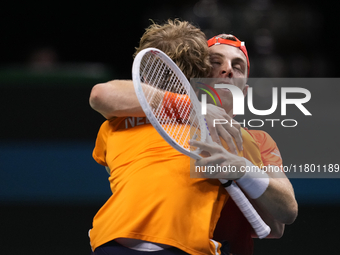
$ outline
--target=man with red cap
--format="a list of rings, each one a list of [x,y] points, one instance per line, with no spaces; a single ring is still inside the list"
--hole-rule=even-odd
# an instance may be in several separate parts
[[[208,44],[211,63],[213,67],[211,77],[218,79],[219,83],[233,84],[242,90],[244,96],[247,94],[248,86],[246,82],[249,76],[250,64],[248,54],[244,43],[234,36],[229,34],[221,34],[208,40]],[[263,182],[264,178],[245,178],[245,175],[236,181],[244,190],[263,219],[267,222],[274,221],[274,225],[283,232],[284,228],[283,223],[289,224],[293,222],[288,218],[295,219],[294,215],[297,210],[297,205],[295,199],[291,200],[292,212],[293,216],[287,215],[285,210],[282,210],[279,200],[271,199],[274,186],[277,191],[280,190],[285,197],[294,197],[293,190],[289,181],[281,171],[276,173],[268,173],[270,182],[269,183]],[[218,241],[228,240],[231,246],[232,252],[239,254],[251,254],[253,247],[253,242],[252,237],[254,234],[252,229],[235,204],[232,200],[228,200],[223,210],[219,221],[215,229],[214,238]],[[275,142],[266,132],[258,130],[247,130],[256,142],[260,150],[263,163],[264,166],[282,166],[282,159],[278,148]],[[234,116],[233,111],[233,97],[228,89],[215,89],[221,98],[223,105],[222,107],[217,100],[218,106],[224,108],[223,118],[228,119],[229,123],[238,123],[229,116]],[[213,165],[217,163],[213,157],[207,157],[197,162],[196,165]],[[199,142],[194,142],[194,144],[209,152],[214,153],[215,147],[208,144],[203,144]],[[208,102],[213,104],[212,100],[208,96]],[[229,155],[225,150],[223,155]],[[249,161],[248,165],[253,165]],[[225,231],[232,229],[234,231]]]

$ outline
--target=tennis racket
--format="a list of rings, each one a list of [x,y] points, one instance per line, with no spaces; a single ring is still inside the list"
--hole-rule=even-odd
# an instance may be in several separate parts
[[[192,87],[186,77],[175,63],[163,52],[155,48],[147,48],[138,53],[134,60],[132,72],[134,86],[137,96],[142,108],[150,122],[158,132],[173,148],[186,155],[197,160],[203,158],[198,154],[202,153],[200,149],[188,145],[188,140],[193,139],[204,142],[213,143],[205,120],[201,113],[201,105]],[[264,238],[270,233],[270,229],[262,219],[247,198],[234,181],[229,181],[230,185],[226,189],[227,191],[254,229],[259,238]],[[220,179],[221,183],[226,183],[226,180]]]

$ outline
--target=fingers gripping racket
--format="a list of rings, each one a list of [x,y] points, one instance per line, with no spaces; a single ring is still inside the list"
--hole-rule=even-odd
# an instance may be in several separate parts
[[[150,122],[162,137],[175,149],[184,154],[197,160],[201,158],[199,148],[189,147],[188,142],[189,139],[194,139],[199,141],[213,143],[204,118],[201,114],[201,106],[199,101],[189,82],[178,67],[166,54],[159,50],[154,48],[147,48],[138,53],[133,63],[133,67],[132,71],[134,87],[139,101],[146,115]],[[262,219],[235,182],[231,182],[231,184],[226,188],[229,194],[252,226],[259,238],[264,238],[270,233],[270,229]],[[221,179],[222,184],[227,180]]]

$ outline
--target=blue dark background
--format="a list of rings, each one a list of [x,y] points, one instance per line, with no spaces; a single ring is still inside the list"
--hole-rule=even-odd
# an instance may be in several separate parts
[[[171,1],[84,3],[80,4],[35,2],[1,4],[0,75],[0,105],[1,109],[0,140],[0,235],[1,254],[89,254],[90,250],[87,234],[94,215],[110,195],[108,176],[104,168],[95,163],[91,156],[97,132],[104,118],[90,108],[88,99],[93,85],[113,79],[127,79],[131,78],[132,55],[145,28],[151,24],[150,18],[156,22],[176,17],[190,21],[199,26],[210,37],[219,33],[233,33],[246,42],[251,62],[251,77],[338,77],[339,50],[336,43],[339,20],[336,7],[315,1],[298,1],[243,0],[239,1],[190,0],[186,1]],[[292,179],[300,209],[298,218],[294,224],[287,226],[285,235],[279,240],[257,240],[255,254],[338,254],[337,234],[340,223],[340,180],[331,179]],[[313,116],[314,125],[305,125],[297,131],[285,131],[281,129],[266,129],[278,144],[284,159],[289,163],[314,163],[315,155],[325,159],[327,163],[339,163],[337,146],[339,139],[336,128],[339,124],[337,95],[339,91],[338,87],[324,88],[334,96],[315,100],[313,91],[310,106],[314,109],[330,109],[330,113],[320,112]],[[306,143],[303,152],[297,148]]]

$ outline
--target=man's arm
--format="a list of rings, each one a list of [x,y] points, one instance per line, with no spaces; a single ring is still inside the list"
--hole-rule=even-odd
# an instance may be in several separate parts
[[[107,119],[114,117],[143,117],[146,115],[140,105],[134,89],[133,82],[130,80],[114,80],[104,83],[97,84],[93,87],[91,92],[89,101],[92,108],[101,114]]]
[[[134,89],[133,81],[129,80],[115,80],[95,85],[92,89],[89,101],[92,108],[101,114],[107,119],[114,117],[145,117],[145,113],[141,107]],[[232,121],[231,117],[221,108],[208,104],[207,111],[208,109],[207,122],[213,140],[220,143],[219,136],[224,139],[233,153],[237,155],[236,147],[232,139],[233,137],[239,150],[243,150],[242,145],[242,139],[240,126],[237,122],[233,122],[233,125],[220,125],[216,128],[212,127],[214,119],[225,119],[228,121]],[[154,91],[155,89],[145,84],[142,84],[143,90],[152,93],[163,93],[158,90]],[[163,98],[164,94],[153,97],[155,98]],[[154,103],[158,105],[159,101]]]
[[[269,237],[274,238],[278,238],[282,236],[285,224],[292,224],[297,216],[297,204],[292,185],[283,172],[270,172],[267,179],[268,183],[261,184],[264,179],[258,178],[253,178],[254,183],[258,181],[261,185],[254,185],[258,188],[254,190],[255,194],[249,194],[249,190],[244,193],[249,197],[254,197],[249,199],[264,221],[270,226],[272,230]],[[225,165],[226,166],[230,165],[235,166],[238,171],[229,173],[223,172],[214,175],[213,178],[236,180],[237,184],[246,173],[240,169],[246,169],[247,165],[245,159],[239,156],[232,154],[216,143],[214,144],[209,144],[196,141],[190,141],[190,145],[197,146],[211,155],[196,161],[196,165],[201,166],[218,164],[221,166]],[[245,188],[240,185],[243,190]],[[259,173],[263,177],[262,173]]]
[[[287,178],[283,172],[277,173],[268,172],[269,180],[269,184],[266,190],[259,198],[250,200],[254,207],[258,212],[261,217],[271,228],[271,234],[266,238],[279,238],[283,235],[284,229],[285,224],[292,224],[295,220],[297,216],[298,210],[298,206],[295,197],[293,188],[288,178]],[[253,233],[253,237],[257,237],[255,233]]]

